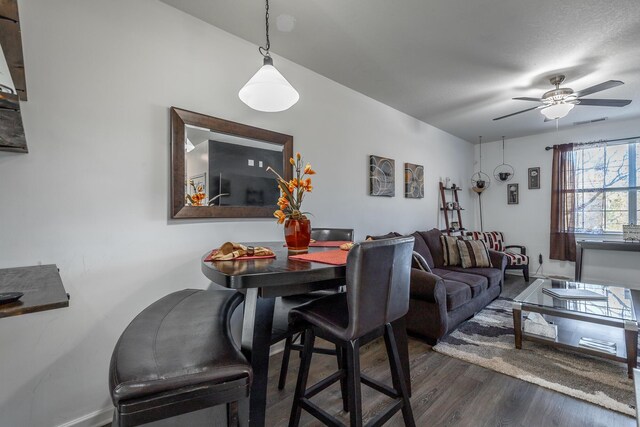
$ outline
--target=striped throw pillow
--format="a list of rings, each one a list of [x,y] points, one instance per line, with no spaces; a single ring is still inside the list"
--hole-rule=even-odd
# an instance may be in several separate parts
[[[491,261],[488,249],[484,241],[480,240],[461,240],[456,242],[459,250],[461,263],[463,268],[482,267],[493,267]]]
[[[441,244],[443,249],[444,261],[444,266],[458,266],[461,264],[460,253],[457,242],[460,238],[458,237],[443,235],[440,236]]]

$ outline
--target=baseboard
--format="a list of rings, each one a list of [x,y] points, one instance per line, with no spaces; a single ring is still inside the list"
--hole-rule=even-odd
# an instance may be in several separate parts
[[[111,423],[113,416],[113,407],[109,407],[90,413],[78,418],[59,425],[56,427],[101,427]]]

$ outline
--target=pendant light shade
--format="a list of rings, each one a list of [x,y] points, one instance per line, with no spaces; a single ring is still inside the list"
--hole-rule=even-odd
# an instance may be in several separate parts
[[[299,94],[277,69],[273,65],[273,61],[270,55],[269,22],[269,1],[266,0],[265,16],[266,38],[266,43],[265,47],[259,47],[259,52],[263,55],[264,59],[263,65],[243,87],[239,92],[239,98],[249,107],[258,111],[267,112],[280,112],[288,109],[296,103],[299,99]]]
[[[299,94],[277,69],[273,65],[273,60],[269,57],[264,57],[264,64],[243,87],[239,92],[239,98],[252,109],[265,112],[278,112],[286,110],[295,104],[299,99]]]

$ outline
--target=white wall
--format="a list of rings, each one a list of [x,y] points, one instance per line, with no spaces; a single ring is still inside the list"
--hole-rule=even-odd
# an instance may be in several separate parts
[[[483,194],[484,226],[485,231],[497,230],[504,231],[507,244],[522,244],[526,246],[531,257],[530,269],[533,273],[538,267],[538,253],[543,255],[543,267],[539,272],[574,277],[574,263],[549,260],[549,235],[550,219],[552,151],[545,151],[543,147],[558,144],[640,136],[640,125],[636,119],[619,122],[603,122],[585,125],[574,126],[555,132],[513,139],[505,139],[505,162],[512,165],[515,170],[515,176],[509,183],[519,183],[520,200],[518,205],[507,205],[507,195],[506,184],[498,182],[492,178],[491,187]],[[584,267],[582,280],[600,283],[615,283],[640,287],[637,276],[640,253],[619,252],[585,251]],[[482,145],[483,170],[493,177],[494,168],[502,163],[502,140]],[[541,167],[541,190],[527,190],[527,169],[537,166]],[[605,237],[611,240],[620,239],[620,235]],[[476,147],[476,169],[480,148]]]
[[[282,240],[282,228],[272,219],[174,221],[169,219],[169,106],[175,106],[294,135],[294,148],[302,152],[318,172],[306,208],[315,214],[311,221],[318,226],[355,227],[358,240],[368,233],[406,232],[435,226],[438,214],[437,176],[449,176],[456,182],[468,182],[473,156],[472,145],[276,56],[275,63],[301,94],[301,101],[286,113],[266,114],[253,111],[239,101],[237,91],[262,63],[255,46],[153,0],[73,1],[20,0],[20,10],[29,99],[22,108],[30,154],[0,154],[0,268],[45,263],[57,263],[72,302],[69,308],[0,320],[0,426],[56,426],[110,406],[107,382],[108,362],[117,337],[139,310],[171,291],[187,287],[205,288],[208,283],[200,272],[199,256],[227,240]],[[369,153],[396,159],[396,198],[369,198],[366,179]],[[425,164],[425,199],[409,200],[402,198],[402,164],[406,162]]]

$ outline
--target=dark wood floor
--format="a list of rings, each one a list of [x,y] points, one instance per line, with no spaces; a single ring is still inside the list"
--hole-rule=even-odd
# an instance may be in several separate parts
[[[508,376],[434,352],[428,344],[416,339],[410,339],[410,352],[413,395],[411,400],[417,426],[581,426],[636,426],[632,418]],[[286,388],[282,391],[276,390],[281,354],[271,356],[267,416],[267,426],[287,426],[299,361],[297,353],[293,353]],[[384,345],[376,341],[362,350],[361,367],[366,374],[390,384],[390,375]],[[342,411],[339,386],[335,385],[312,399],[317,404],[348,423],[348,415]],[[334,357],[314,354],[309,384],[325,377],[337,369]],[[373,416],[377,410],[384,406],[388,399],[364,385],[362,389],[365,421]],[[303,411],[301,426],[322,425]],[[393,426],[403,426],[402,417],[398,414],[386,425]],[[509,282],[522,279],[510,278]]]

